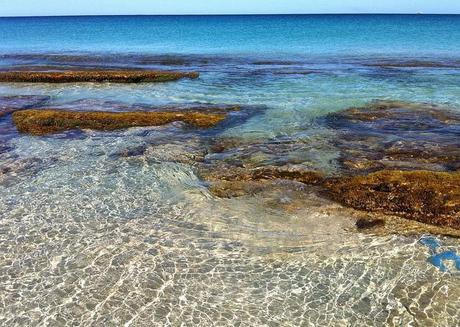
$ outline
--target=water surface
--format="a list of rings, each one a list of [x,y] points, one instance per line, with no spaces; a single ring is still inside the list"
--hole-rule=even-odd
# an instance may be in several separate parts
[[[203,325],[288,326],[398,326],[402,325],[453,326],[460,323],[460,279],[455,267],[444,273],[428,261],[433,252],[420,241],[422,235],[377,235],[356,232],[353,211],[305,191],[301,207],[289,208],[291,194],[276,193],[233,199],[219,199],[212,195],[192,165],[175,160],[207,138],[238,136],[249,140],[283,138],[309,141],[310,146],[295,154],[309,167],[335,172],[338,154],[325,141],[333,131],[317,123],[317,117],[353,106],[361,106],[375,99],[430,103],[460,110],[460,18],[456,16],[312,16],[7,18],[0,20],[0,69],[146,68],[200,71],[200,79],[160,84],[0,84],[0,96],[23,95],[45,95],[51,97],[41,106],[85,110],[127,110],[133,106],[185,106],[201,104],[238,104],[259,110],[257,114],[236,124],[204,133],[182,128],[180,124],[151,128],[139,128],[110,132],[82,131],[39,137],[18,134],[9,116],[0,117],[0,323],[5,326],[68,325],[99,326]],[[442,250],[460,251],[457,239],[436,236]],[[137,148],[149,149],[136,155]],[[261,154],[253,160],[265,161]]]

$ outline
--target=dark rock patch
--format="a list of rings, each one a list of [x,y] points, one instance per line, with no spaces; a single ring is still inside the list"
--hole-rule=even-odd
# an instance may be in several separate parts
[[[365,64],[368,66],[372,67],[391,68],[460,68],[460,62],[450,61],[451,62],[443,61],[439,61],[417,60],[407,60],[403,61],[388,60],[372,63]]]
[[[331,140],[332,144],[340,150],[341,154],[340,162],[346,172],[361,173],[376,171],[383,169],[419,169],[439,171],[450,171],[460,169],[460,114],[443,108],[427,104],[417,104],[393,101],[376,101],[365,107],[352,108],[328,115],[325,119],[325,124],[336,131],[337,137]]]
[[[364,229],[370,229],[383,226],[385,225],[385,220],[381,219],[371,219],[361,218],[356,221],[356,225],[357,229],[361,230]]]

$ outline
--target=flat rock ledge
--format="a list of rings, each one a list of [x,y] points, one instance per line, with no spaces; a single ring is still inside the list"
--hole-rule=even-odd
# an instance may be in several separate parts
[[[324,186],[331,198],[344,205],[355,209],[393,215],[429,224],[460,229],[460,172],[405,171],[391,170],[385,170],[362,176],[332,178],[325,181]]]
[[[202,178],[210,183],[210,192],[221,198],[230,198],[256,194],[277,186],[277,181],[284,180],[314,186],[322,196],[348,207],[362,211],[397,216],[427,224],[460,230],[460,172],[437,172],[418,170],[414,171],[384,170],[366,175],[350,176],[324,176],[321,172],[304,170],[298,170],[294,167],[266,167],[249,170],[242,168],[232,170],[227,167],[224,171],[220,172],[215,169],[201,169],[200,174]],[[373,224],[361,223],[362,227],[368,227]]]
[[[191,126],[199,128],[210,128],[215,126],[224,120],[228,116],[222,110],[201,112],[199,111],[175,111],[153,112],[107,112],[89,111],[85,112],[48,109],[33,109],[18,111],[13,114],[13,120],[19,132],[34,135],[43,135],[77,129],[112,130],[136,127],[159,126],[174,122],[183,122]]]
[[[81,71],[38,72],[32,71],[14,71],[0,72],[0,82],[21,83],[77,83],[86,82],[101,83],[105,82],[120,83],[142,83],[163,82],[174,81],[185,78],[194,79],[199,78],[199,73],[193,72],[154,71],[140,70],[121,70],[117,71],[105,70],[83,70]]]

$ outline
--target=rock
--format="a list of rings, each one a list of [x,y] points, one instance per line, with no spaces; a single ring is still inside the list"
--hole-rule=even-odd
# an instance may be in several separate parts
[[[0,185],[7,186],[12,184],[17,183],[18,178],[23,178],[21,177],[27,176],[27,178],[31,178],[41,171],[48,168],[52,167],[56,163],[58,159],[54,158],[48,158],[44,159],[32,157],[28,158],[18,158],[14,155],[12,155],[7,157],[3,157],[0,166]]]
[[[364,176],[330,178],[324,184],[330,197],[344,205],[360,210],[395,215],[425,223],[460,229],[460,172],[451,172],[453,173],[422,171],[392,171],[384,170]]]
[[[85,112],[46,109],[41,110],[26,110],[15,112],[13,116],[14,123],[20,132],[36,135],[42,135],[76,129],[114,130],[132,127],[159,126],[178,121],[186,123],[194,127],[203,128],[208,128],[216,126],[226,118],[226,114],[220,111],[215,113],[210,112],[188,111],[144,112]]]
[[[266,140],[258,138],[246,139],[235,137],[230,137],[226,139],[221,137],[213,141],[210,149],[210,153],[206,158],[209,163],[217,162],[215,163],[223,162],[232,166],[250,167],[252,168],[268,166],[285,166],[294,165],[307,167],[311,170],[315,170],[315,167],[320,166],[322,161],[326,160],[328,154],[321,150],[323,145],[330,147],[324,140],[310,140],[306,142],[301,140],[285,137]]]
[[[234,167],[223,164],[218,166],[210,166],[202,165],[198,171],[199,177],[211,183],[209,189],[212,194],[218,197],[225,198],[229,198],[253,195],[270,190],[277,189],[285,182],[283,187],[286,187],[287,183],[292,187],[297,183],[296,189],[301,185],[318,185],[323,181],[324,177],[322,173],[308,170],[303,167],[289,166],[280,167],[272,166],[268,166],[250,169],[242,167]]]
[[[92,82],[99,83],[103,82],[122,83],[133,83],[162,82],[173,81],[185,78],[195,79],[199,77],[199,73],[193,72],[152,71],[144,70],[82,70],[80,71],[74,71],[42,72],[28,71],[0,72],[0,82],[16,82],[39,83],[69,83]]]
[[[213,194],[225,198],[266,193],[280,188],[278,184],[292,182],[285,190],[299,182],[308,190],[315,190],[321,195],[352,209],[363,211],[378,217],[358,219],[357,229],[367,229],[385,226],[386,233],[403,223],[394,224],[397,219],[405,218],[423,226],[414,228],[418,230],[428,230],[425,224],[440,226],[435,232],[444,231],[449,234],[455,234],[460,228],[460,114],[449,109],[427,104],[410,103],[395,101],[375,101],[366,106],[349,109],[328,115],[318,121],[333,130],[325,134],[328,139],[320,152],[317,139],[298,139],[283,137],[269,140],[238,138],[220,138],[211,142],[209,153],[198,170],[199,177],[210,183],[210,189]],[[339,155],[340,169],[323,172],[319,171],[311,161],[320,153],[324,156],[325,150]],[[337,156],[330,155],[329,160],[336,160]],[[396,230],[401,234],[401,228]]]
[[[138,146],[121,150],[109,156],[114,159],[136,157],[144,155],[146,151],[146,147],[141,145],[142,146]]]
[[[366,64],[366,66],[374,67],[387,68],[460,68],[460,62],[454,61],[449,62],[441,61],[436,62],[434,61],[417,60],[395,61],[388,60],[372,63]]]
[[[207,148],[203,140],[196,136],[185,135],[184,138],[170,139],[164,141],[156,140],[154,144],[150,145],[144,153],[144,157],[148,160],[153,160],[163,162],[172,162],[192,165],[192,166],[202,162],[207,153]]]
[[[221,198],[231,198],[240,197],[248,195],[254,195],[261,192],[266,190],[270,185],[270,183],[263,182],[257,181],[217,181],[212,183],[209,188],[209,191],[214,195]]]
[[[341,154],[339,160],[342,167],[347,173],[366,173],[386,169],[453,171],[460,168],[460,114],[448,109],[426,104],[409,103],[394,101],[376,101],[364,107],[352,108],[328,115],[325,119],[325,124],[336,131],[336,137],[331,138],[331,143],[339,149]]]
[[[199,172],[200,177],[206,180],[211,181],[221,180],[226,181],[250,181],[273,180],[277,179],[286,180],[291,180],[312,185],[318,185],[324,180],[324,176],[322,173],[305,169],[305,167],[292,165],[290,166],[267,166],[255,168],[234,167],[223,164],[219,166],[202,166]]]

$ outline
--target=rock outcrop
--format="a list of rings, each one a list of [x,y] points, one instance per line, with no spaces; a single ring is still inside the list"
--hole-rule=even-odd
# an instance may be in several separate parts
[[[222,111],[214,112],[185,111],[145,112],[84,112],[45,109],[41,110],[26,110],[18,111],[13,114],[13,119],[17,129],[21,132],[36,135],[42,135],[76,129],[113,130],[134,127],[158,126],[178,121],[186,123],[194,127],[201,128],[208,128],[216,126],[226,118],[226,114]]]
[[[342,204],[356,209],[394,215],[434,225],[451,227],[460,229],[460,172],[447,173],[445,172],[385,170],[363,176],[332,178],[328,179],[324,185],[331,197]]]
[[[199,77],[199,73],[193,72],[153,71],[142,70],[83,70],[79,71],[57,71],[47,72],[25,71],[12,71],[0,72],[0,82],[31,83],[74,83],[89,82],[100,83],[104,82],[121,83],[145,83],[174,81],[185,78],[195,79]]]

